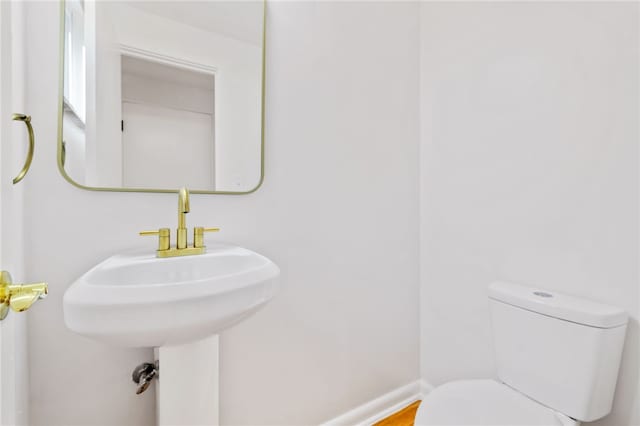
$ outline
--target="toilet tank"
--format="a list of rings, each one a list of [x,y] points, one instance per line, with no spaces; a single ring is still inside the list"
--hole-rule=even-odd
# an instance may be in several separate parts
[[[593,421],[607,415],[611,410],[625,336],[627,321],[627,313],[622,309],[551,291],[504,282],[493,282],[489,288],[489,299],[498,377],[501,381],[542,404],[580,421]]]

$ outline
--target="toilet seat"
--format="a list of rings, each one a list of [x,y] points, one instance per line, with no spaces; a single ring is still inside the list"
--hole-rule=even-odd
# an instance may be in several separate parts
[[[577,426],[578,422],[568,417],[538,403],[506,385],[493,380],[468,380],[447,383],[436,388],[424,398],[418,410],[415,421],[415,426],[455,425],[528,426]]]

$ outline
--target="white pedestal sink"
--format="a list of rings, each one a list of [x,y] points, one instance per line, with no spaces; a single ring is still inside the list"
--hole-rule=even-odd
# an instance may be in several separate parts
[[[160,365],[157,393],[159,425],[218,425],[218,333],[256,312],[274,296],[278,287],[279,268],[267,258],[244,248],[219,244],[209,246],[205,254],[161,259],[149,251],[131,252],[110,257],[84,274],[65,293],[63,302],[65,323],[74,332],[113,345],[129,347],[153,347]]]
[[[155,349],[155,357],[161,364],[160,378],[156,384],[156,416],[158,425],[165,426],[188,425],[192,426],[213,425],[218,425],[219,406],[218,334],[199,341],[176,346],[166,346]]]

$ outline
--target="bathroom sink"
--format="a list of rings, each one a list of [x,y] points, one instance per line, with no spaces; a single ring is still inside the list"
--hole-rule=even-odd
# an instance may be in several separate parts
[[[76,333],[111,344],[130,347],[158,347],[193,342],[220,332],[254,313],[274,296],[278,287],[279,269],[270,259],[244,248],[212,243],[204,254],[169,258],[158,258],[150,250],[125,253],[110,257],[87,272],[68,288],[64,296],[64,317],[67,327]]]

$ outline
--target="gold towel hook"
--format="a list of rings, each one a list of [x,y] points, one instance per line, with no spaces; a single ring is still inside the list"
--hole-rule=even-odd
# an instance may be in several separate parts
[[[23,114],[19,114],[15,113],[12,119],[15,121],[23,121],[27,127],[29,138],[29,148],[24,166],[17,176],[13,180],[13,184],[16,184],[22,180],[26,175],[31,165],[33,159],[34,151],[34,134],[33,129],[31,123],[31,116]]]

